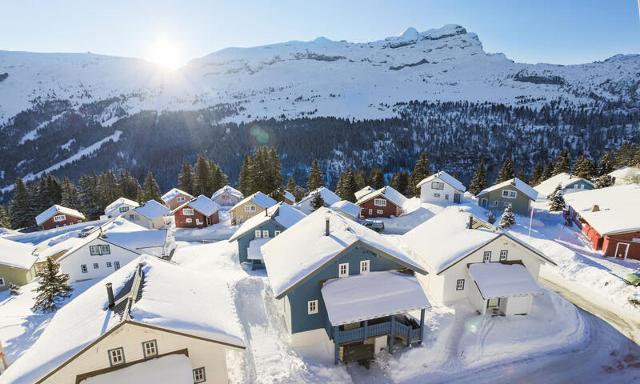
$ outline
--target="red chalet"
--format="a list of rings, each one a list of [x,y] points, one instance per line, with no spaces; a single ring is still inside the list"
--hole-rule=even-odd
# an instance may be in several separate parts
[[[187,202],[173,210],[175,225],[178,228],[203,228],[215,224],[219,222],[219,206],[209,198],[203,195],[200,195],[196,198]]]
[[[58,227],[75,224],[85,221],[85,216],[80,212],[76,210],[58,205],[53,205],[35,217],[37,225],[42,227],[43,230],[46,230]]]
[[[361,209],[361,216],[364,218],[370,218],[400,216],[403,212],[403,207],[406,201],[406,197],[390,186],[387,186],[382,188],[359,196],[361,196],[356,203]]]
[[[566,195],[565,200],[569,208],[569,214],[572,221],[581,228],[583,234],[589,239],[594,250],[601,250],[604,256],[610,256],[624,259],[628,258],[640,260],[640,185],[633,184],[590,190]]]

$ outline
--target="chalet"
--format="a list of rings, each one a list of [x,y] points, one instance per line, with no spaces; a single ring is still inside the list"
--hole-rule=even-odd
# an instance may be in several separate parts
[[[35,265],[38,258],[32,254],[34,247],[29,245],[2,238],[0,238],[0,291],[6,290],[13,284],[20,286],[31,282],[35,276],[36,272]]]
[[[461,203],[466,187],[458,180],[443,170],[424,179],[417,184],[417,187],[420,188],[420,198],[421,202],[440,204]]]
[[[534,296],[544,293],[537,283],[540,266],[547,263],[556,264],[543,254],[517,238],[477,218],[468,207],[451,206],[402,236],[400,241],[415,260],[426,266],[428,274],[422,280],[430,298],[440,303],[447,304],[466,299],[480,314],[505,315],[529,314]]]
[[[122,197],[120,197],[105,208],[105,216],[108,218],[114,218],[126,213],[135,208],[140,206],[138,202]]]
[[[293,205],[296,203],[296,197],[289,191],[285,190],[284,193],[284,198],[283,200],[286,204]]]
[[[344,216],[353,220],[358,221],[362,218],[360,215],[361,211],[360,207],[356,204],[346,200],[341,200],[329,206],[331,209]]]
[[[44,230],[75,224],[85,221],[85,216],[79,211],[59,205],[54,205],[36,216],[36,223]]]
[[[564,195],[575,192],[578,192],[586,190],[591,190],[595,188],[594,184],[590,181],[586,179],[574,176],[568,173],[563,172],[551,177],[533,188],[538,192],[538,196],[544,198],[549,198],[555,191],[558,186]]]
[[[244,195],[238,190],[228,185],[226,185],[215,192],[214,192],[211,198],[214,202],[220,206],[225,207],[231,207],[235,205],[239,202],[244,199]]]
[[[183,204],[172,211],[176,228],[202,228],[219,223],[219,206],[209,198],[203,195],[199,195],[198,197]]]
[[[39,245],[35,255],[39,257],[39,263],[43,263],[49,256],[60,265],[61,272],[69,274],[71,281],[80,281],[108,276],[141,255],[146,254],[170,260],[176,247],[175,241],[172,231],[166,230],[150,230],[130,222],[123,218],[117,218],[89,231],[78,234],[65,234],[47,241],[51,246]]]
[[[517,214],[528,215],[531,208],[531,202],[536,200],[538,195],[537,191],[521,180],[517,178],[513,178],[504,182],[494,185],[483,190],[477,195],[478,203],[481,207],[494,211],[501,211],[507,206],[511,206],[513,212]]]
[[[176,208],[193,199],[194,196],[177,188],[173,188],[170,190],[161,197],[162,202],[171,210],[175,210]]]
[[[627,184],[592,190],[565,196],[565,200],[568,206],[570,218],[580,228],[582,232],[589,240],[593,249],[601,251],[603,255],[625,259],[627,258],[640,260],[640,184]]]
[[[356,201],[365,196],[375,191],[376,190],[372,187],[370,186],[366,186],[356,192],[355,192],[354,196],[356,200]]]
[[[392,244],[383,236],[329,209],[321,207],[266,244],[261,247],[273,293],[283,313],[292,344],[296,347],[315,348],[332,352],[329,358],[337,363],[341,361],[348,362],[371,358],[380,350],[386,348],[391,351],[398,341],[407,345],[421,343],[423,338],[425,309],[429,308],[429,303],[414,273],[422,274],[427,273],[405,253]],[[408,314],[412,311],[419,311],[421,319],[416,319]]]
[[[302,199],[295,206],[304,213],[308,214],[314,211],[312,203],[315,196],[319,194],[323,201],[325,207],[328,207],[342,199],[332,191],[325,187],[320,187],[310,192]]]
[[[636,167],[624,167],[613,171],[608,175],[615,179],[615,185],[640,184],[640,168]]]
[[[80,383],[87,384],[130,383],[228,383],[227,355],[245,350],[245,342],[226,283],[222,281],[204,279],[195,272],[150,256],[142,256],[105,279],[89,288],[58,311],[34,344],[3,373],[2,381],[15,384],[29,384]]]
[[[262,212],[266,209],[273,206],[278,203],[274,199],[261,192],[257,192],[245,198],[239,202],[229,210],[231,221],[234,225],[242,223],[248,219]]]
[[[260,214],[252,217],[245,221],[231,237],[228,242],[237,241],[239,254],[239,263],[249,262],[255,268],[263,265],[262,256],[260,252],[260,247],[264,244],[301,220],[306,215],[297,209],[285,203],[281,202],[265,210],[264,214]]]
[[[407,199],[399,192],[390,186],[386,186],[382,188],[365,195],[358,199],[356,203],[361,209],[361,217],[368,218],[399,216],[403,213],[403,207]]]
[[[149,200],[141,206],[133,209],[123,216],[128,220],[149,229],[167,229],[171,227],[173,223],[173,217],[170,210],[164,205],[154,200]]]

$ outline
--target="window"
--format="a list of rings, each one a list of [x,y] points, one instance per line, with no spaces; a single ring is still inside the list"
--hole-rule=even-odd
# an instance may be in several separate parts
[[[444,188],[444,183],[442,182],[437,181],[433,181],[431,184],[431,188],[434,189],[439,190],[443,190]]]
[[[490,251],[484,251],[483,260],[483,262],[490,262],[491,260],[491,256],[492,252]]]
[[[66,215],[62,214],[58,215],[55,215],[54,218],[54,222],[61,222],[65,220],[66,219]]]
[[[369,272],[370,268],[370,260],[363,260],[361,261],[360,262],[360,273],[365,273]]]
[[[154,356],[156,356],[158,353],[156,340],[149,340],[151,341],[146,341],[142,343],[144,357],[146,358]]]
[[[517,196],[517,192],[512,190],[503,190],[502,193],[502,197],[504,198],[515,199]]]
[[[445,200],[449,200],[449,194],[445,194]]]
[[[99,264],[97,263],[93,263],[93,269],[99,269]]]
[[[111,268],[112,266],[112,262],[106,262],[106,266],[107,268]]]
[[[100,244],[96,245],[92,245],[89,247],[90,253],[92,256],[110,254],[110,245],[106,244]]]
[[[194,383],[202,383],[206,381],[206,375],[204,366],[199,368],[193,369],[193,375]]]
[[[373,211],[372,209],[369,209],[368,212],[369,215],[372,215]]]
[[[374,206],[383,207],[385,207],[387,202],[386,199],[377,198],[375,199],[374,200]]]
[[[120,267],[120,262],[118,261],[114,261],[114,270],[118,270]]]
[[[129,214],[128,216],[128,220],[131,221],[136,221],[137,219],[136,215],[132,214]]]
[[[88,271],[87,265],[85,264],[81,264],[81,272],[83,273],[87,273]]]
[[[499,205],[499,201],[497,200],[496,199],[493,203],[493,205],[497,207]]]
[[[198,225],[202,225],[203,223],[200,219],[196,219],[196,224]]]
[[[193,216],[194,214],[194,210],[191,208],[184,208],[182,211],[183,215],[188,216]]]
[[[261,238],[262,236],[262,231],[260,230],[255,230],[254,235],[255,238]]]
[[[465,283],[465,279],[458,279],[456,283],[456,289],[457,291],[464,290]]]
[[[508,254],[508,250],[501,250],[500,253],[500,261],[506,261],[507,259]]]
[[[318,300],[310,300],[312,301],[308,301],[308,314],[310,315],[319,313],[318,312]]]
[[[178,196],[176,199],[176,201],[181,203],[185,201],[185,197],[183,196]]]
[[[349,264],[347,263],[342,263],[340,264],[339,265],[339,277],[345,277],[349,275]]]
[[[441,197],[441,194],[439,193],[434,193],[434,197],[439,198]]]
[[[384,214],[384,211],[382,210],[376,210],[376,213],[380,215]]]
[[[255,212],[256,210],[256,206],[252,205],[248,205],[244,206],[244,211],[247,212]]]
[[[122,206],[119,208],[119,212],[123,213],[129,211],[129,207],[127,206]]]
[[[281,232],[282,231],[277,230],[275,231],[274,232],[274,236],[278,236]]]
[[[0,286],[5,286],[5,282],[4,278],[0,278]]]
[[[267,238],[271,237],[269,235],[269,231],[267,230],[263,230],[262,232],[262,236],[263,238]]]
[[[125,360],[124,351],[122,347],[118,348],[117,348],[109,350],[108,352],[110,364],[112,366],[121,364],[125,363]]]
[[[191,218],[187,218],[186,217],[185,222],[189,224],[193,223],[193,219]]]

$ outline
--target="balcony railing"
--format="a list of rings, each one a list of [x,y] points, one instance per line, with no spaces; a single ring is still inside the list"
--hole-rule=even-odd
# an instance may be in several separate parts
[[[422,341],[422,325],[412,318],[403,316],[398,318],[394,316],[388,321],[371,324],[364,322],[364,325],[354,329],[340,330],[337,326],[334,330],[333,338],[335,344],[343,344],[358,341],[363,341],[371,337],[377,337],[386,335],[390,335],[402,339],[408,344],[418,343]]]

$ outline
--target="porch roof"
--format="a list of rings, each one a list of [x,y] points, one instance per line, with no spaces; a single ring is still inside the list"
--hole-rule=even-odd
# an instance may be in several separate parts
[[[483,298],[486,299],[542,294],[542,289],[523,265],[519,264],[485,263],[474,263],[469,266],[469,273],[471,277],[477,285]]]
[[[429,302],[420,284],[415,276],[393,271],[383,271],[379,272],[371,272],[349,277],[330,280],[321,289],[322,295],[331,324],[335,326],[373,319],[430,307]]]

